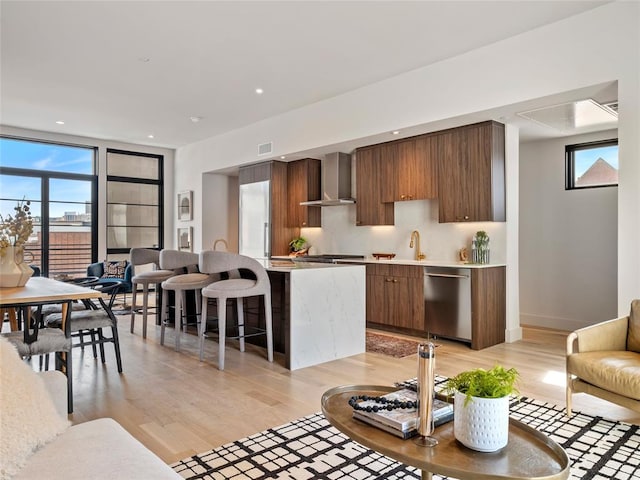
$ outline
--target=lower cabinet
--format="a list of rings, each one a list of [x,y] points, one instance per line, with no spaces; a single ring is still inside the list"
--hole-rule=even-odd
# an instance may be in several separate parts
[[[505,342],[506,316],[506,267],[463,268],[439,267],[433,269],[420,266],[385,264],[367,264],[366,301],[367,326],[425,337],[446,338],[467,342],[475,351]]]
[[[471,284],[472,328],[472,349],[477,350],[505,342],[506,318],[506,267],[490,267],[485,268],[472,269]]]
[[[367,299],[367,325],[373,327],[412,331],[414,333],[424,333],[423,271],[423,267],[417,266],[382,264],[367,264],[367,273],[366,291]]]

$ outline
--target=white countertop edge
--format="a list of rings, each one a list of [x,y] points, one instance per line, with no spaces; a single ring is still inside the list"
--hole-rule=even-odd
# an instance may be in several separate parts
[[[335,263],[294,262],[288,257],[274,257],[270,260],[264,260],[265,269],[276,271],[280,270],[285,271],[289,271],[296,268],[329,268],[338,266],[375,264],[408,265],[431,267],[456,268],[470,268],[474,269],[481,268],[506,267],[505,263],[474,264],[455,261],[421,260],[421,261],[406,259],[385,259],[377,260],[374,258],[366,258],[361,260],[355,259],[351,259],[339,260]],[[293,266],[283,265],[280,263],[290,261]]]
[[[507,265],[503,263],[477,264],[452,261],[420,260],[422,261],[403,259],[393,259],[389,260],[383,259],[379,260],[373,259],[355,260],[339,260],[338,263],[356,263],[373,264],[410,265],[430,267],[462,268],[483,268],[504,267]]]

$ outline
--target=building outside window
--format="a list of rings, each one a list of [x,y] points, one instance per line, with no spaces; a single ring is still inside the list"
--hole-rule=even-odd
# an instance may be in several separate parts
[[[566,189],[570,190],[618,185],[618,139],[607,140],[566,146],[565,150],[566,164]]]

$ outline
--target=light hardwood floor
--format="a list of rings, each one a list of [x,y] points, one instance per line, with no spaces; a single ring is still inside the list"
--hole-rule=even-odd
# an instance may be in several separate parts
[[[142,340],[140,320],[133,335],[129,333],[129,316],[120,316],[120,337],[124,372],[118,375],[112,345],[106,345],[107,361],[104,365],[93,359],[90,349],[74,349],[74,391],[75,411],[71,418],[75,424],[100,417],[112,417],[145,445],[169,463],[320,410],[320,398],[323,392],[334,386],[346,384],[388,384],[416,376],[417,361],[416,354],[399,360],[371,352],[295,371],[285,370],[283,356],[276,354],[274,363],[267,362],[264,350],[250,345],[245,353],[240,353],[232,340],[226,347],[226,369],[220,372],[216,366],[217,342],[207,340],[205,362],[199,362],[196,335],[183,336],[181,352],[174,351],[173,328],[167,328],[167,340],[164,346],[159,345],[159,328],[149,322],[148,339]],[[437,340],[436,373],[449,377],[464,369],[476,367],[490,368],[496,363],[516,367],[521,373],[521,394],[564,406],[564,369],[565,333],[525,328],[525,338],[520,342],[499,345],[480,351],[474,351],[457,342]],[[640,414],[583,394],[574,396],[574,409],[594,415],[640,423]]]

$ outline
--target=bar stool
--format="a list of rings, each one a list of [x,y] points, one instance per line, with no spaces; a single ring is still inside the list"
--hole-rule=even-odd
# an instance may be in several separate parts
[[[198,254],[173,250],[161,250],[159,260],[161,270],[183,270],[185,273],[175,275],[162,282],[161,286],[164,291],[162,301],[161,335],[160,344],[164,346],[164,339],[165,327],[167,322],[164,318],[167,313],[167,291],[173,291],[175,295],[175,322],[176,350],[180,349],[181,328],[187,333],[187,322],[186,291],[194,290],[196,297],[196,319],[200,314],[201,290],[216,279],[211,275],[197,272],[198,262]]]
[[[244,297],[264,296],[265,318],[265,329],[258,329],[260,334],[266,334],[267,340],[267,355],[269,363],[273,361],[273,342],[271,296],[271,285],[267,272],[259,262],[249,257],[225,252],[213,251],[200,252],[199,261],[200,272],[211,274],[217,274],[234,270],[250,271],[256,279],[242,278],[231,278],[214,282],[202,289],[202,298],[201,319],[199,331],[200,351],[200,361],[203,360],[207,313],[208,299],[214,297],[217,301],[217,307],[219,338],[218,367],[220,371],[224,369],[226,327],[226,299],[231,298],[236,298],[238,322],[238,337],[240,345],[240,351],[245,352],[245,331],[243,301]]]
[[[147,333],[148,299],[150,285],[155,285],[156,295],[156,312],[160,312],[158,306],[162,304],[162,289],[159,288],[162,282],[176,274],[173,270],[163,270],[159,269],[160,251],[154,249],[140,248],[132,248],[130,251],[130,261],[133,271],[132,288],[131,323],[130,332],[134,334],[135,316],[139,309],[136,302],[137,298],[137,289],[138,285],[143,285],[143,304],[142,309],[143,323],[142,336],[146,339]],[[153,264],[153,270],[137,273],[135,271],[136,266],[144,265]]]

